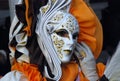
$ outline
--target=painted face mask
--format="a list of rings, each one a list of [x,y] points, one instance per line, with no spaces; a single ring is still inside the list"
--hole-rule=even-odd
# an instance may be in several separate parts
[[[51,34],[51,38],[53,42],[53,45],[57,53],[59,58],[61,61],[61,62],[65,63],[63,62],[69,62],[73,53],[73,52],[75,45],[76,41],[77,43],[77,37],[79,32],[79,28],[78,24],[76,20],[71,14],[63,12],[64,11],[60,11],[58,12],[53,16],[49,25],[49,26],[53,28],[50,29],[53,29]]]

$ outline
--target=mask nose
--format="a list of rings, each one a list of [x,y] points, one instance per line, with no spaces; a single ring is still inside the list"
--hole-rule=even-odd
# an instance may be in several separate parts
[[[69,43],[67,43],[72,49],[74,42],[72,35],[69,35],[68,40],[67,42]]]

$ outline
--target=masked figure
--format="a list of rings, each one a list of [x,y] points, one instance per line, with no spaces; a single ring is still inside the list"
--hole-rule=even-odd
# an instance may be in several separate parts
[[[96,29],[93,27],[96,22],[92,24],[93,29],[88,25],[83,25],[88,22],[83,23],[78,19],[82,16],[74,13],[74,12],[78,11],[79,13],[78,6],[77,1],[82,4],[85,8],[87,8],[84,2],[81,0],[80,1],[76,0],[70,1],[72,0],[42,0],[44,1],[36,0],[19,0],[18,4],[16,6],[16,14],[12,22],[9,35],[9,47],[11,52],[10,53],[10,59],[12,67],[11,68],[12,71],[2,78],[3,81],[6,77],[11,75],[12,77],[11,79],[7,78],[6,79],[6,80],[17,81],[15,80],[22,81],[20,80],[35,81],[97,81],[99,78],[97,73],[95,60],[94,57],[97,58],[101,49],[101,48],[96,51],[96,39],[94,35],[95,31],[92,31]],[[85,26],[91,29],[91,31],[86,33],[82,31],[86,28],[83,27]],[[84,41],[84,36],[88,37]],[[15,73],[14,78],[12,75]],[[90,39],[88,38],[92,38],[92,42]],[[92,19],[94,20],[94,16]],[[73,5],[77,4],[76,6]],[[80,27],[83,26],[82,28]]]

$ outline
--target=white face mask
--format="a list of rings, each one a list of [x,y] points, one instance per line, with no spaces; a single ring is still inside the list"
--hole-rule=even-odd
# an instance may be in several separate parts
[[[76,20],[73,16],[67,13],[68,14],[62,14],[64,15],[62,21],[59,25],[55,25],[57,26],[53,32],[51,34],[51,38],[53,42],[54,47],[57,53],[59,58],[60,58],[61,62],[66,63],[64,62],[69,62],[73,53],[73,52],[75,45],[76,41],[77,43],[77,37],[79,32],[79,28]],[[57,16],[59,16],[58,14]],[[65,19],[64,17],[65,15]]]

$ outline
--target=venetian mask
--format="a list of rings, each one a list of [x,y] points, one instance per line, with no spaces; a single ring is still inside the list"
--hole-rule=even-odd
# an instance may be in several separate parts
[[[50,21],[52,22],[49,23],[49,27],[53,27],[51,28],[52,30],[51,36],[50,34],[53,44],[53,45],[57,53],[59,58],[61,61],[62,62],[69,62],[73,53],[74,47],[75,49],[75,44],[77,41],[77,37],[79,32],[79,28],[78,24],[76,20],[71,14],[63,12],[64,11],[60,11],[58,12],[54,15]]]

